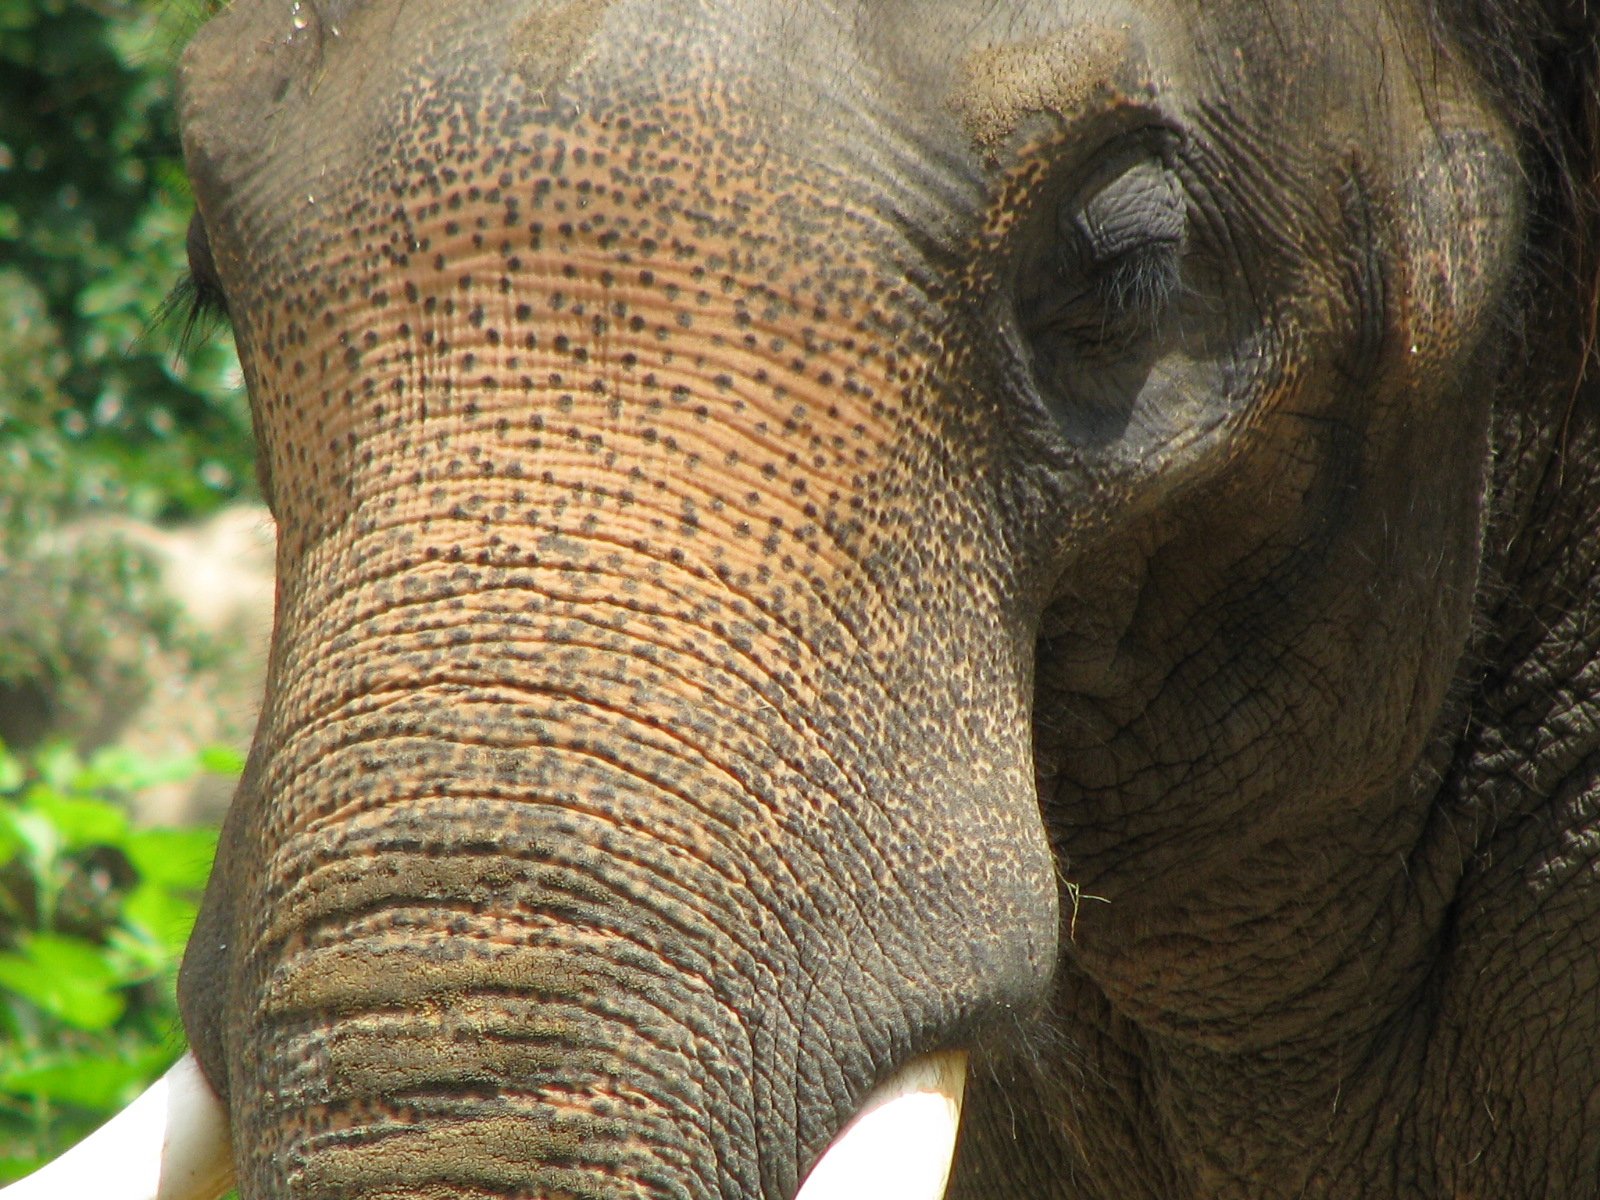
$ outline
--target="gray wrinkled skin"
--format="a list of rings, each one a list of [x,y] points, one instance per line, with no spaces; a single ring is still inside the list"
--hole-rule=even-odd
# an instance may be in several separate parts
[[[199,205],[194,270],[227,299],[255,409],[263,476],[281,532],[275,637],[262,722],[181,980],[185,1022],[204,1069],[230,1108],[243,1199],[784,1200],[873,1085],[922,1052],[965,1046],[975,1063],[953,1197],[1587,1197],[1600,1179],[1600,734],[1595,394],[1583,383],[1588,162],[1559,158],[1594,23],[1561,5],[1033,0],[475,0],[236,0],[199,35],[183,63],[185,141]]]

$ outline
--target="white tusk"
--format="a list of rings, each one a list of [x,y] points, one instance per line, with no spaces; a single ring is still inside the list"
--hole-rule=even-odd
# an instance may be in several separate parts
[[[202,1075],[191,1053],[186,1052],[162,1078],[92,1135],[28,1177],[0,1191],[1,1200],[216,1200],[233,1185],[233,1169],[226,1111]]]
[[[807,1177],[795,1200],[941,1200],[947,1184],[958,1131],[967,1060],[966,1052],[946,1051],[916,1059],[871,1094],[859,1112],[837,1136]]]

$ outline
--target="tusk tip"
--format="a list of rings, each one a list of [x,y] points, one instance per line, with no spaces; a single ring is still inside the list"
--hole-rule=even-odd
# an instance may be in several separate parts
[[[815,1164],[795,1200],[942,1200],[955,1151],[968,1057],[964,1051],[944,1051],[916,1059],[876,1089]]]
[[[62,1200],[67,1197],[95,1197],[99,1200],[215,1200],[232,1186],[233,1175],[226,1110],[208,1085],[191,1053],[187,1053],[159,1080],[88,1138],[37,1171],[0,1191],[0,1200]]]

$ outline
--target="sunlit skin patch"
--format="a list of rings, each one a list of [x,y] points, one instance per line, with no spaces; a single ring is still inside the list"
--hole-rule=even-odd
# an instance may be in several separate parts
[[[1129,93],[1131,84],[1147,98],[1155,89],[1136,85],[1141,72],[1127,25],[1115,30],[1099,23],[1085,23],[1045,38],[986,47],[963,56],[947,101],[974,142],[998,159],[1000,146],[1030,120],[1069,124],[1080,115],[1104,110]]]
[[[1055,927],[1053,879],[1037,833],[1014,657],[1027,642],[1004,614],[1020,584],[1000,555],[989,508],[1011,483],[991,466],[993,432],[956,457],[946,454],[950,422],[987,430],[988,415],[938,395],[962,347],[945,336],[940,301],[894,265],[912,254],[889,222],[779,150],[706,132],[700,109],[724,96],[658,97],[647,111],[572,110],[513,77],[479,110],[437,97],[429,80],[395,102],[431,114],[382,147],[364,176],[333,175],[284,198],[313,221],[291,225],[299,247],[281,272],[220,272],[260,302],[237,319],[282,533],[276,685],[258,754],[260,804],[241,827],[264,869],[240,891],[247,922],[228,951],[261,980],[250,1018],[286,1041],[281,1054],[232,1068],[275,1080],[244,1122],[279,1121],[279,1151],[253,1145],[245,1172],[272,1179],[303,1153],[308,1186],[382,1168],[363,1148],[402,1136],[377,1099],[416,1043],[448,1038],[446,998],[499,989],[539,1003],[567,1060],[505,1059],[500,1087],[527,1124],[597,1131],[545,1152],[555,1177],[684,1179],[728,1161],[739,1194],[791,1190],[798,1179],[761,1181],[727,1147],[748,1144],[748,1121],[781,1122],[807,1154],[819,1152],[874,1083],[961,1013],[961,978],[1013,973],[1037,994]],[[953,904],[985,912],[1020,885],[1041,908],[943,945],[893,930]],[[931,945],[940,961],[905,998],[883,990],[904,969],[839,956],[843,929],[878,929],[886,960]],[[813,1032],[829,1011],[904,1012],[909,1032],[845,1054]],[[985,698],[953,726],[918,715],[951,686],[940,660],[959,661]],[[330,1092],[315,1081],[334,1049],[315,1024],[330,1011],[365,1062]],[[799,1112],[772,1113],[768,1078],[798,1070],[816,1082]],[[1003,813],[992,880],[966,824]],[[441,1052],[438,1083],[459,1121],[481,1120]],[[500,1162],[523,1134],[483,1112],[486,1156]],[[392,961],[385,997],[360,992],[361,962]],[[636,1135],[616,1139],[618,1088],[638,1095]],[[757,1097],[754,1116],[713,1098],[746,1091]],[[952,742],[972,739],[954,774],[940,763]],[[822,882],[848,846],[852,879]],[[841,235],[877,248],[862,256],[837,254]],[[952,605],[972,632],[950,638]],[[940,586],[959,565],[959,595]]]

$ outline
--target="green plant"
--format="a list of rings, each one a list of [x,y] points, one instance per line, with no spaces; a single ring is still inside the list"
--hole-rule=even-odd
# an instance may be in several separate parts
[[[255,499],[249,412],[229,338],[182,337],[182,314],[164,324],[156,318],[186,270],[185,230],[194,206],[183,169],[174,104],[177,54],[218,0],[0,0],[0,737],[22,745],[62,731],[95,744],[116,736],[118,714],[134,711],[150,680],[150,663],[189,665],[205,650],[178,622],[146,553],[82,535],[85,526],[114,512],[165,522],[202,517],[228,501]]]
[[[0,745],[0,1180],[20,1176],[96,1127],[164,1070],[183,1048],[175,1000],[176,969],[215,850],[215,830],[133,829],[123,806],[134,791],[208,770],[237,774],[242,764],[232,751],[210,750],[188,758],[154,762],[111,747],[84,759],[59,743],[23,759]]]
[[[176,54],[217,0],[0,0],[0,711],[19,731],[48,726],[49,709],[84,691],[117,691],[119,664],[170,641],[171,607],[157,595],[148,565],[127,554],[53,546],[49,531],[87,512],[114,510],[165,521],[198,516],[254,492],[248,407],[227,337],[183,339],[180,319],[163,327],[156,316],[186,269],[184,232],[193,205],[182,168],[173,103]],[[214,832],[134,829],[121,804],[139,789],[206,770],[238,771],[237,757],[225,752],[157,764],[111,748],[85,758],[60,744],[15,754],[0,741],[0,1181],[19,1175],[92,1129],[164,1068],[182,1048],[174,998],[175,968],[214,849]],[[114,627],[138,643],[131,658],[111,644]]]
[[[87,507],[110,506],[148,518],[196,516],[253,491],[249,416],[228,338],[182,340],[176,328],[153,328],[154,318],[186,269],[184,232],[193,208],[178,144],[173,95],[176,54],[212,3],[163,0],[0,0],[0,550],[5,542]]]

